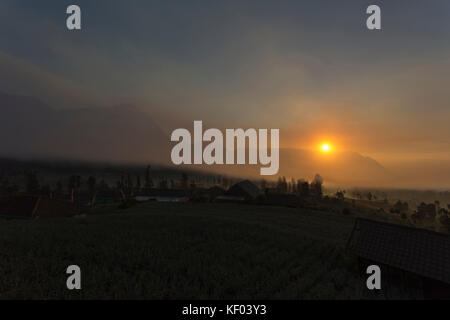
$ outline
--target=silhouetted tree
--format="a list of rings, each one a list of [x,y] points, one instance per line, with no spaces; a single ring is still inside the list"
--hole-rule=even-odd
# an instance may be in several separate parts
[[[297,192],[299,196],[304,197],[308,197],[310,193],[309,183],[305,180],[303,179],[299,179],[297,182]]]
[[[61,180],[58,180],[56,184],[55,195],[56,198],[61,198],[63,193],[63,186]]]
[[[311,190],[313,191],[314,195],[318,197],[322,197],[323,193],[323,178],[318,174],[316,174],[312,182],[311,183]]]
[[[96,178],[92,176],[90,176],[87,181],[88,189],[89,192],[91,197],[91,206],[93,207],[95,204],[97,192],[97,187]]]
[[[12,195],[17,193],[19,191],[19,187],[17,185],[13,184],[11,184],[6,174],[2,172],[0,174],[0,194]]]
[[[140,193],[141,190],[141,186],[142,188],[140,176],[138,173],[136,176],[136,185],[137,189]]]
[[[106,192],[110,190],[110,187],[109,186],[103,178],[99,183],[98,188],[96,188],[100,191],[98,192]]]
[[[434,203],[436,207],[436,211],[439,211],[440,207],[440,202],[437,200],[435,200]]]
[[[292,178],[291,181],[290,186],[291,184],[291,188],[290,192],[296,194],[297,192],[297,188],[296,183],[294,178]]]
[[[260,185],[261,190],[264,192],[267,188],[267,181],[264,179],[262,179]]]
[[[129,172],[127,175],[126,184],[126,186],[128,194],[133,195],[133,183],[132,178]]]
[[[159,188],[163,189],[167,189],[168,187],[167,180],[165,179],[163,179],[159,181]]]
[[[337,199],[342,200],[340,201],[344,200],[345,196],[345,192],[347,191],[343,190],[338,190],[335,195]]]
[[[153,188],[153,181],[151,177],[151,167],[149,164],[146,169],[145,180],[145,188]]]
[[[33,171],[29,171],[25,172],[25,182],[26,192],[30,194],[34,194],[38,193],[40,188],[38,179],[37,178],[36,173]]]
[[[46,196],[47,196],[51,198],[51,195],[52,191],[49,185],[45,185],[41,187],[40,194]]]
[[[88,190],[91,195],[95,192],[96,188],[96,178],[92,176],[89,176],[89,177],[87,181]]]
[[[222,185],[225,189],[226,188],[229,186],[230,182],[228,178],[226,177],[222,177]]]
[[[399,200],[394,204],[394,205],[392,209],[391,210],[392,213],[404,213],[408,212],[409,207],[407,202],[403,202]]]
[[[354,190],[352,193],[353,197],[360,200],[364,197],[363,196],[359,190]]]
[[[81,188],[82,179],[81,176],[77,175],[72,175],[71,177],[70,175],[68,186],[69,192],[71,195],[71,201],[73,202],[75,199],[75,197],[78,197],[80,188]]]
[[[288,186],[286,180],[287,179],[283,176],[278,178],[277,186],[277,190],[280,192],[286,193],[288,190]]]
[[[188,178],[187,174],[183,172],[182,174],[181,181],[181,185],[182,189],[187,190],[188,188]]]

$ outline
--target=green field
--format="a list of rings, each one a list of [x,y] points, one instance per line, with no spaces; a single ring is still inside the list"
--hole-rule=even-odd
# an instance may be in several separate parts
[[[102,208],[80,218],[45,220],[0,220],[0,298],[37,299],[222,299],[360,299],[361,286],[356,259],[345,252],[345,245],[353,226],[353,218],[337,214],[301,209],[231,204],[183,203],[154,203],[139,204],[131,209]],[[66,290],[66,267],[72,264],[80,265],[82,272],[82,290]]]

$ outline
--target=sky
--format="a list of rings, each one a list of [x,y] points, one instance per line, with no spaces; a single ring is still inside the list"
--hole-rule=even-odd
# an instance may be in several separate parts
[[[348,150],[372,157],[383,164],[400,167],[407,163],[417,171],[417,165],[438,163],[447,169],[450,158],[450,89],[450,2],[446,0],[422,1],[337,1],[327,0],[305,1],[230,0],[224,1],[172,1],[132,0],[60,1],[2,0],[0,4],[0,91],[35,96],[55,108],[102,107],[125,103],[136,105],[144,110],[168,133],[178,127],[191,127],[194,120],[202,120],[208,127],[231,128],[243,127],[266,128],[280,128],[280,146],[288,148],[313,148],[321,141],[329,141],[336,150]],[[82,31],[66,30],[66,7],[71,4],[80,5],[82,12]],[[366,27],[366,9],[371,3],[381,6],[382,31],[369,31]]]

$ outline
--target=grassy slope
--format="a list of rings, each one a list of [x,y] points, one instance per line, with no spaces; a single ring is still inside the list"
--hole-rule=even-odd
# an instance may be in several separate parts
[[[269,298],[297,299],[302,298],[359,298],[360,281],[358,277],[355,260],[345,254],[344,247],[353,225],[353,218],[322,212],[286,208],[224,204],[205,204],[147,203],[127,210],[109,209],[97,210],[96,214],[82,218],[32,221],[0,220],[0,298],[179,298]],[[82,270],[82,290],[76,292],[65,289],[66,276],[65,269],[69,264],[78,264]]]

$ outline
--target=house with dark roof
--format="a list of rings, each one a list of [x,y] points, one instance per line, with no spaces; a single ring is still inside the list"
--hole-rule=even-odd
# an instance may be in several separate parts
[[[381,270],[382,288],[385,295],[389,299],[389,292],[398,289],[412,298],[439,299],[450,299],[450,236],[445,234],[393,224],[358,218],[355,222],[354,228],[348,242],[348,248],[358,256],[362,275],[367,276],[365,272],[368,265],[378,265]]]
[[[0,217],[25,219],[48,218],[71,217],[80,214],[81,210],[74,204],[68,201],[62,200],[51,199],[47,197],[39,196],[13,196],[9,197],[0,198]]]
[[[226,192],[226,190],[218,186],[213,186],[207,190],[207,195],[208,193],[209,198],[211,201],[215,199],[220,196],[224,195]]]
[[[243,200],[251,200],[256,198],[260,192],[259,188],[253,183],[251,181],[247,180],[243,180],[235,184],[229,188],[225,195],[226,196],[234,198],[239,198]]]

